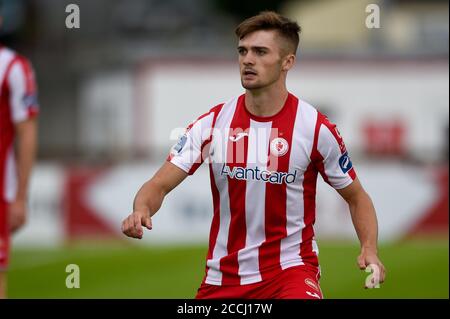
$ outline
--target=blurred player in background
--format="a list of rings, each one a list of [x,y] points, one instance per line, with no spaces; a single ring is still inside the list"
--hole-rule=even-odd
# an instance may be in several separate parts
[[[150,181],[145,183],[136,195],[132,214],[122,222],[122,231],[128,236],[141,239],[143,235],[142,226],[152,229],[151,217],[159,210],[165,196],[189,175],[194,173],[205,159],[209,162],[214,212],[211,228],[204,280],[198,290],[197,298],[283,298],[322,299],[322,294],[319,283],[320,271],[317,245],[314,235],[316,181],[319,173],[348,203],[354,225],[361,244],[361,252],[357,260],[361,270],[372,264],[379,270],[379,281],[384,282],[385,269],[378,257],[377,244],[378,228],[375,210],[370,198],[359,182],[342,138],[335,125],[312,106],[289,93],[286,87],[287,73],[295,63],[300,31],[298,24],[273,12],[264,12],[242,22],[236,30],[241,81],[246,93],[213,108],[188,127],[186,132],[172,150],[166,162]]]
[[[6,274],[8,263],[10,244],[10,235],[16,231],[25,223],[27,214],[27,199],[29,179],[34,161],[37,145],[37,125],[36,117],[38,113],[37,92],[32,66],[28,60],[0,43],[0,298],[5,298],[7,289],[7,278]],[[1,26],[2,18],[0,14],[0,28]]]

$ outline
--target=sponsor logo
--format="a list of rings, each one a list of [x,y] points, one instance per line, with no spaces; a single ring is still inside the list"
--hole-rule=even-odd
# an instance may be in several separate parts
[[[378,288],[380,288],[380,268],[375,264],[370,264],[366,267],[365,271],[366,273],[370,273],[372,274],[368,275],[365,281],[365,287],[369,289]]]
[[[179,153],[180,153],[184,146],[185,146],[187,140],[187,136],[185,133],[184,135],[180,137],[177,143],[173,148],[173,151]]]
[[[229,137],[230,141],[235,142],[236,142],[243,138],[247,136],[248,138],[248,133],[244,132],[240,132],[242,133],[238,133],[234,136],[231,136]]]
[[[339,159],[339,165],[344,174],[348,172],[352,167],[352,163],[349,156],[347,152],[345,152]]]
[[[270,144],[270,151],[272,155],[279,157],[284,155],[288,152],[289,148],[288,142],[283,138],[281,138],[279,137],[272,140]]]
[[[293,183],[296,179],[297,171],[293,173],[279,172],[274,171],[272,172],[266,170],[262,170],[258,167],[253,168],[249,168],[235,167],[231,168],[225,164],[223,164],[221,172],[221,176],[227,176],[233,179],[242,180],[256,180],[266,182],[273,184],[282,184],[284,183],[289,184]]]
[[[314,289],[317,291],[319,291],[319,289],[317,285],[314,280],[310,279],[311,278],[306,278],[304,282],[305,282],[305,284]]]
[[[24,104],[26,108],[33,107],[37,106],[38,105],[38,101],[37,96],[36,94],[33,94],[29,95],[25,95],[23,98],[23,104]]]

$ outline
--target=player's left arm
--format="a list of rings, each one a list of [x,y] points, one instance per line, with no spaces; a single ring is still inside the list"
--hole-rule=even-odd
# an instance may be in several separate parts
[[[17,142],[16,147],[16,163],[18,178],[18,184],[16,197],[14,201],[10,203],[9,207],[10,217],[10,228],[12,232],[17,230],[26,222],[27,202],[29,181],[36,154],[37,144],[37,119],[34,117],[18,123],[15,126]]]
[[[352,221],[361,245],[361,252],[357,259],[358,266],[362,269],[364,269],[370,264],[374,264],[378,266],[380,271],[380,283],[384,282],[385,278],[385,268],[378,256],[378,247],[377,243],[378,233],[378,226],[375,208],[371,199],[361,184],[358,178],[356,178],[349,186],[336,190],[344,199],[348,203]]]
[[[27,201],[30,176],[35,159],[37,146],[37,116],[39,112],[39,107],[37,99],[37,87],[34,75],[34,71],[30,62],[22,56],[18,56],[12,63],[8,77],[8,86],[10,94],[10,101],[11,115],[15,128],[15,132],[16,152],[15,153],[18,184],[15,199],[9,204],[9,220],[10,230],[14,232],[24,225],[27,215]]]
[[[360,269],[364,269],[371,264],[378,266],[378,269],[374,270],[380,282],[383,282],[385,277],[385,268],[378,256],[377,238],[378,236],[378,226],[375,208],[371,199],[361,184],[356,174],[342,136],[334,123],[330,122],[327,117],[319,113],[318,117],[317,132],[316,138],[317,142],[317,148],[312,148],[318,152],[313,152],[312,158],[316,163],[320,163],[317,168],[326,182],[336,189],[339,194],[345,199],[349,206],[351,217],[361,245],[361,252],[357,259],[358,265]]]

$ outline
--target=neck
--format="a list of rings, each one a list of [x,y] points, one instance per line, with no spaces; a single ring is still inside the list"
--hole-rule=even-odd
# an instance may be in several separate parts
[[[277,83],[272,86],[254,90],[246,90],[245,97],[245,104],[248,111],[252,114],[256,116],[265,117],[269,117],[274,115],[278,113],[283,107],[288,96],[288,92],[284,83],[280,85],[276,85]]]

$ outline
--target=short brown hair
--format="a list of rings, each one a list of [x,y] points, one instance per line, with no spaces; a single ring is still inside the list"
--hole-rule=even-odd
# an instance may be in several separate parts
[[[299,42],[299,33],[301,32],[301,28],[298,23],[287,18],[275,12],[271,11],[263,11],[257,15],[249,18],[240,23],[235,30],[236,35],[240,39],[253,32],[261,30],[276,30],[283,37],[287,40],[292,47],[294,55],[296,53]]]

